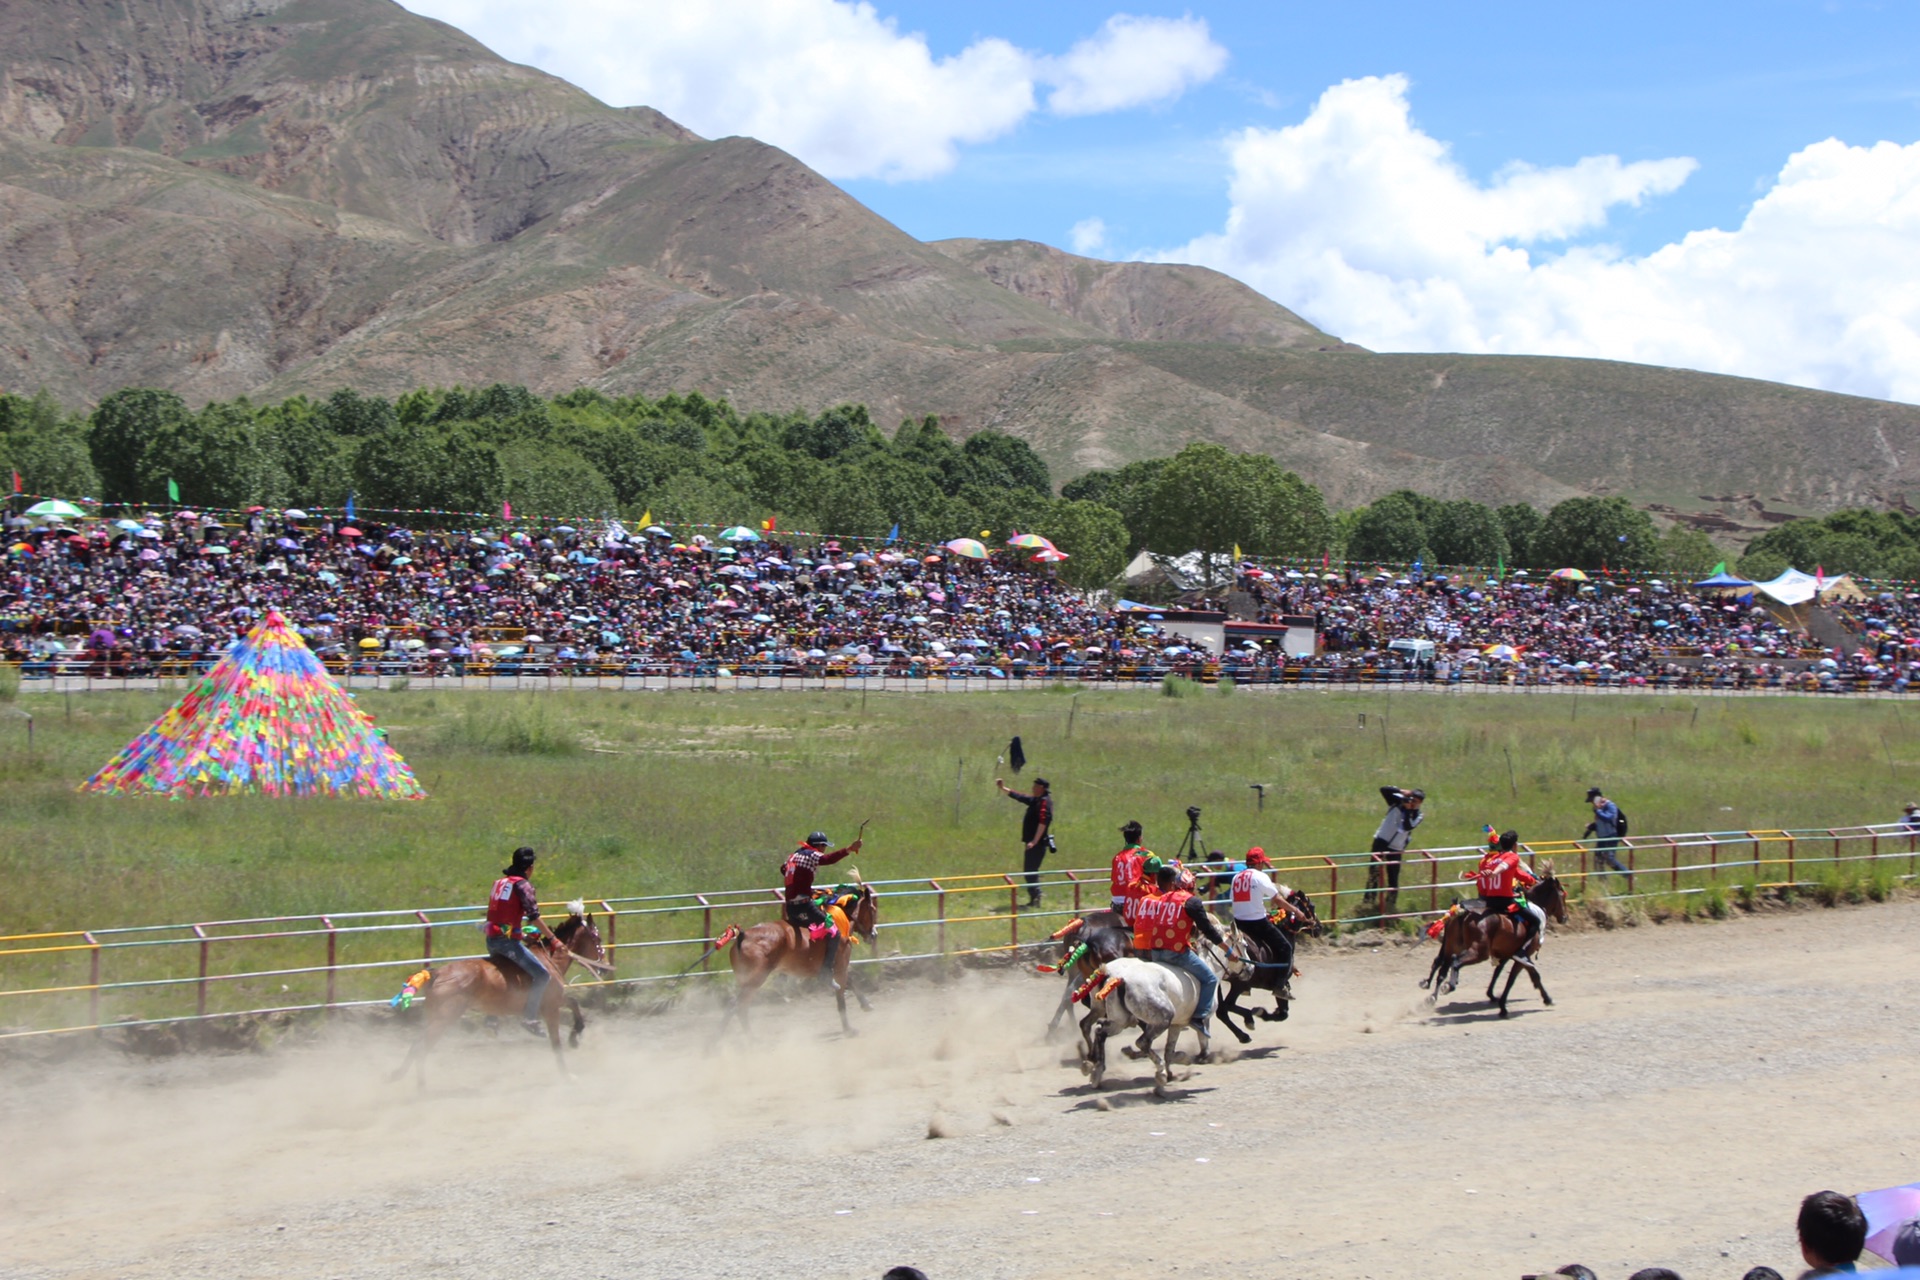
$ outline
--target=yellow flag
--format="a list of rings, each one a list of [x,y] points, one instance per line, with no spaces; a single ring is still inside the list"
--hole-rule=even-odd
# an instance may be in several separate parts
[[[654,522],[649,508],[641,518],[641,523],[643,528],[652,525]]]
[[[1240,546],[1236,541],[1233,547],[1233,558],[1236,565],[1242,560],[1242,554]]]

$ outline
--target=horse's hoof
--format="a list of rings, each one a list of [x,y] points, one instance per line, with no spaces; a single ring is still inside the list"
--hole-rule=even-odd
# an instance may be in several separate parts
[[[1506,1007],[1502,1006],[1499,1011],[1500,1018],[1505,1019],[1509,1018],[1509,1013]]]
[[[1127,1058],[1136,1060],[1143,1056],[1140,1050],[1130,1045],[1123,1045],[1120,1050]]]
[[[1430,985],[1430,980],[1426,979],[1422,979],[1418,985],[1420,989],[1425,990],[1429,989]]]
[[[1274,1020],[1279,1021],[1286,1021],[1290,1015],[1290,1009],[1286,1006],[1282,1006],[1274,1016]]]
[[[1543,996],[1543,1004],[1550,1007],[1555,1003],[1550,997]]]

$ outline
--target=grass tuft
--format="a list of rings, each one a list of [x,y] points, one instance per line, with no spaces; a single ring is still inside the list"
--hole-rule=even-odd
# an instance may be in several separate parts
[[[1163,677],[1160,688],[1162,695],[1171,698],[1185,698],[1197,695],[1204,687],[1187,677],[1174,674],[1169,674]]]

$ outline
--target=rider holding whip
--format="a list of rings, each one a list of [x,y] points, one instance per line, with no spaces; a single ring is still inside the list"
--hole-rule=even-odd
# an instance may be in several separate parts
[[[821,974],[830,983],[834,981],[834,967],[839,940],[836,929],[814,899],[814,875],[820,867],[838,862],[861,848],[862,841],[858,834],[850,845],[828,852],[830,841],[825,832],[815,831],[783,863],[783,911],[787,922],[805,931],[810,938],[826,937],[827,947]],[[863,821],[860,832],[867,824]]]

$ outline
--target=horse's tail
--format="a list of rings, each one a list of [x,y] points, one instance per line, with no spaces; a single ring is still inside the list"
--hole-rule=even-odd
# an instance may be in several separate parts
[[[735,924],[729,924],[714,941],[712,948],[715,952],[739,944],[744,935],[740,927]]]

